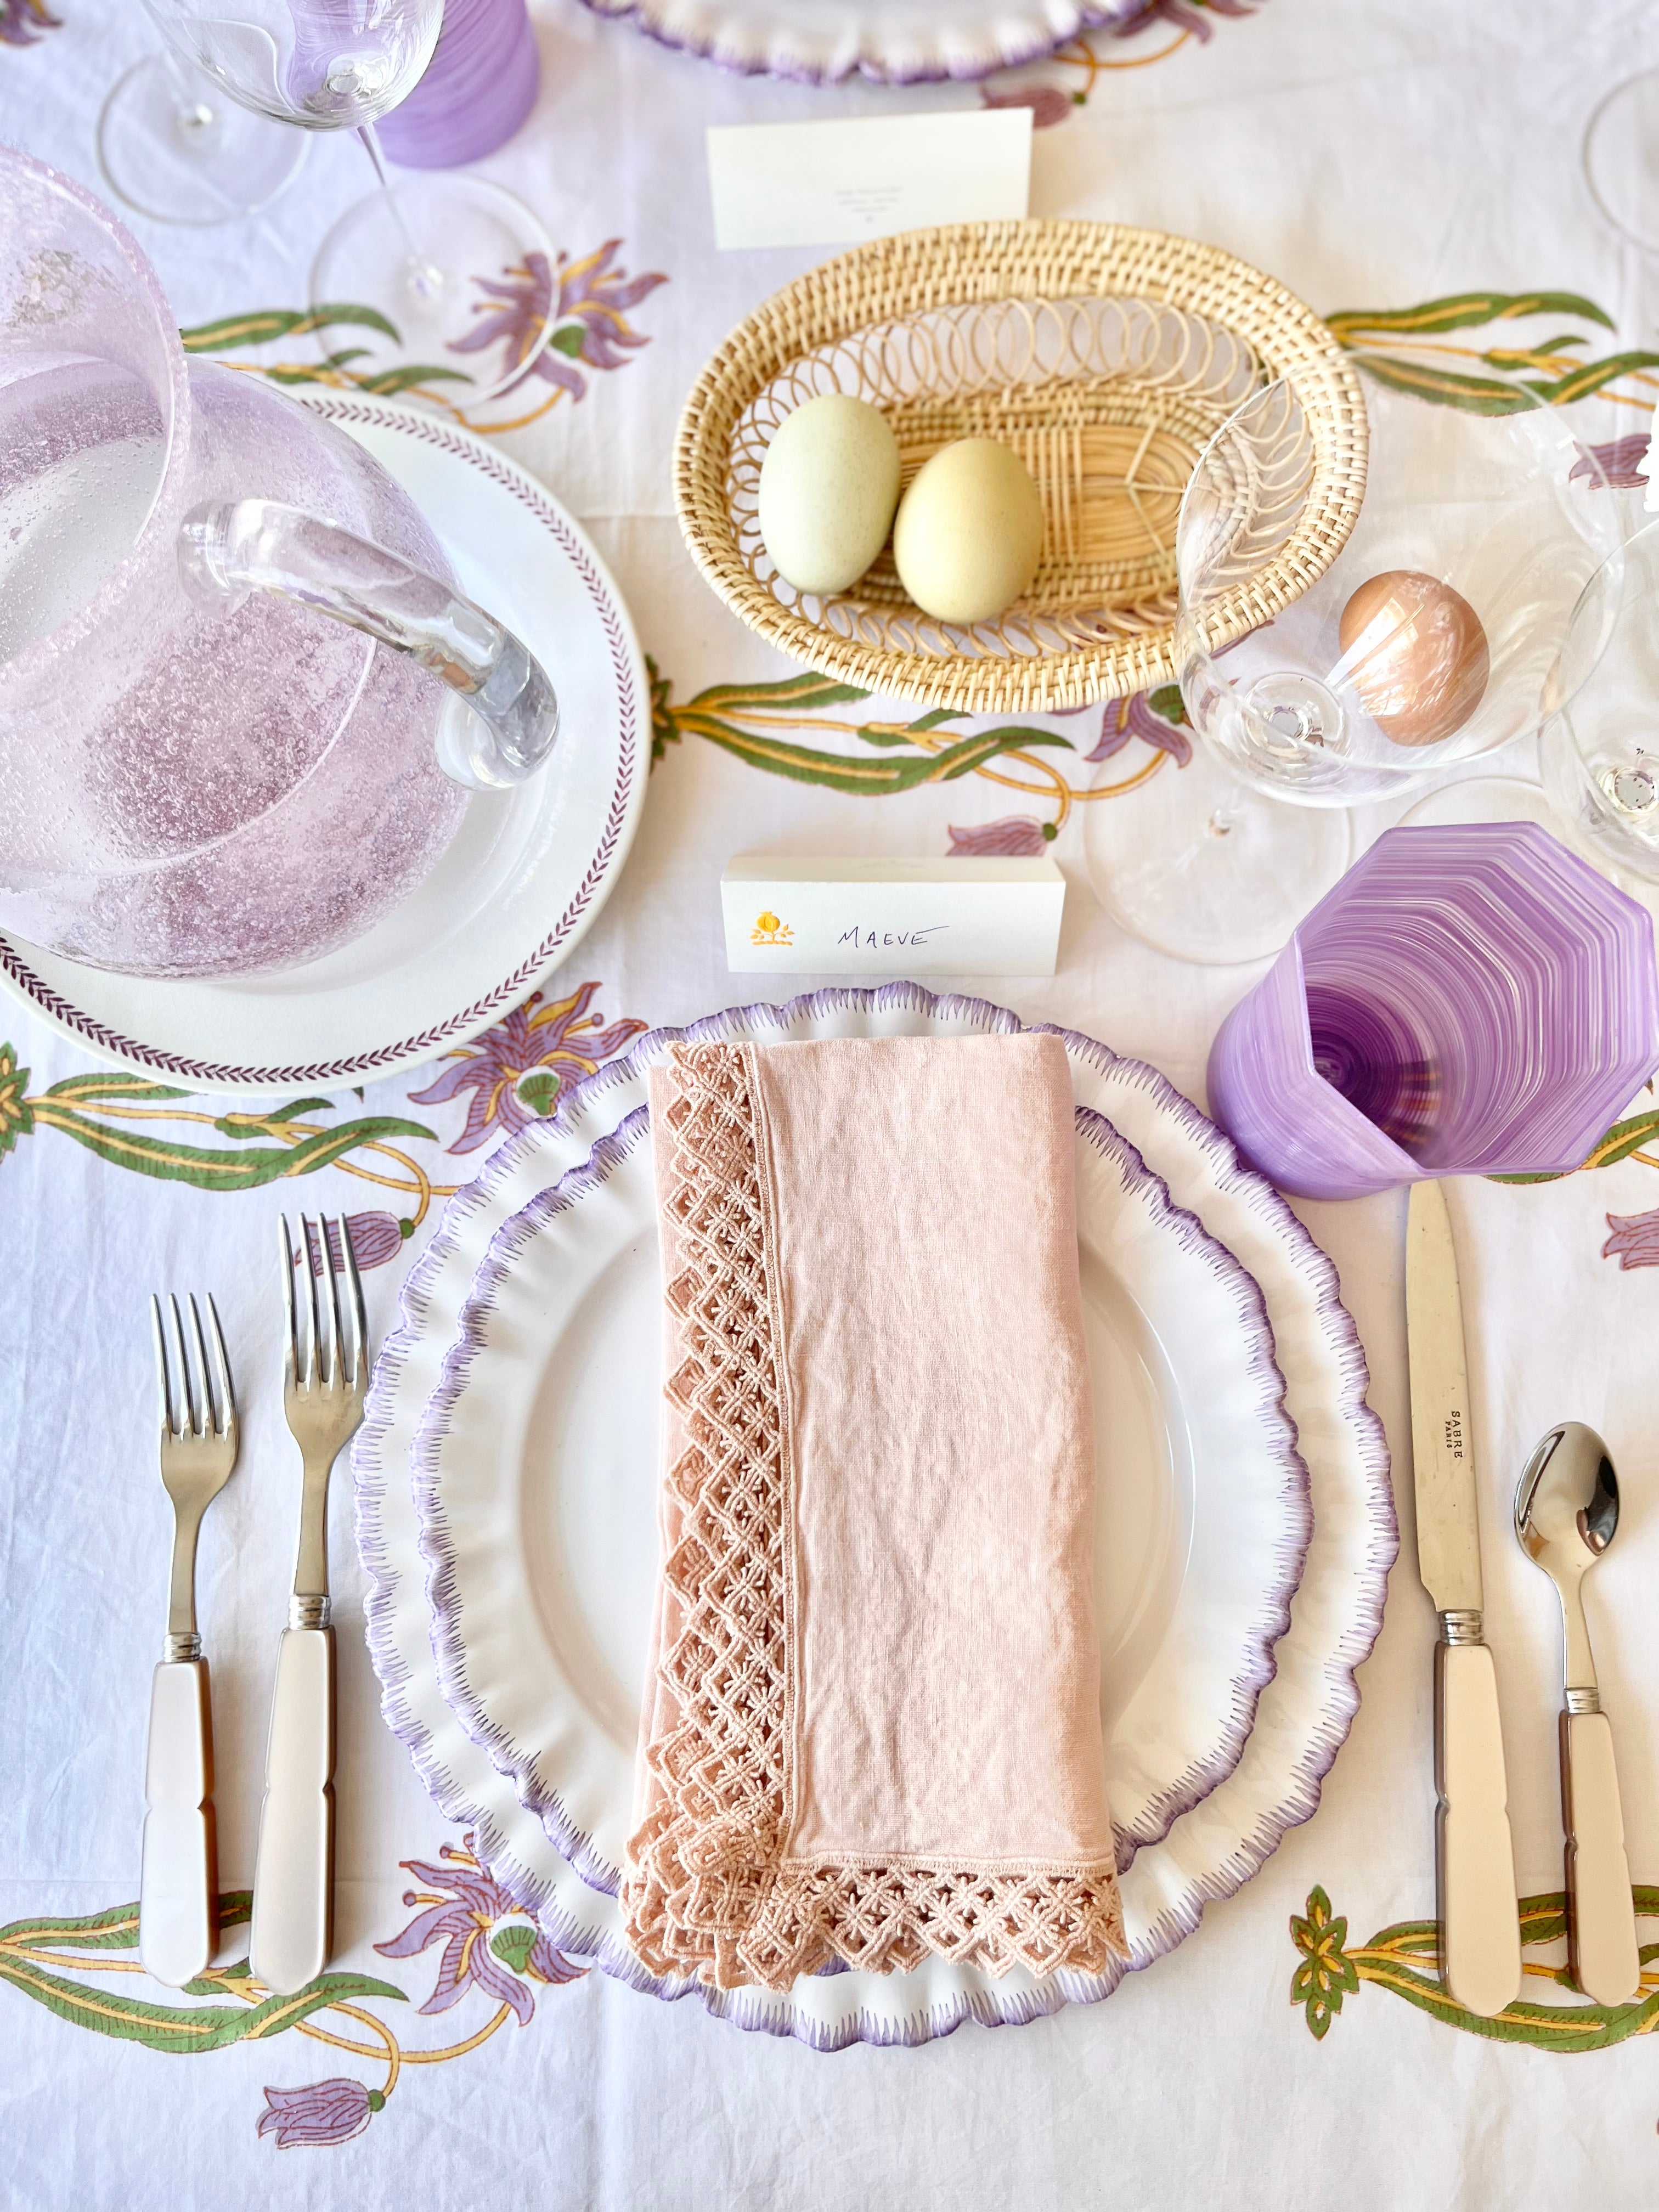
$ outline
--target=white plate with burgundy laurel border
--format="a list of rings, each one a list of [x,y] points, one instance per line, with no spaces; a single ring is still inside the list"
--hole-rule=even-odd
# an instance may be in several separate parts
[[[1024,1026],[1009,1010],[902,983],[728,1011],[682,1031],[659,1031],[573,1089],[558,1115],[507,1141],[447,1210],[404,1289],[401,1325],[382,1351],[355,1455],[359,1545],[372,1581],[368,1629],[386,1715],[446,1815],[468,1826],[495,1880],[564,1948],[660,1998],[695,1994],[720,2017],[823,2048],[929,2040],[969,2019],[1010,2025],[1103,1996],[1188,1936],[1210,1899],[1232,1894],[1312,1810],[1358,1702],[1353,1672],[1375,1642],[1397,1538],[1382,1425],[1365,1405],[1366,1364],[1331,1265],[1272,1187],[1242,1167],[1229,1141],[1153,1069],[1063,1030],[1079,1109],[1083,1201],[1106,1228],[1084,1274],[1107,1439],[1155,1477],[1156,1497],[1131,1500],[1109,1470],[1101,1524],[1109,1737],[1127,1737],[1114,1777],[1130,1961],[1103,1976],[990,1977],[939,1961],[908,1974],[804,1976],[789,1992],[725,1990],[652,1976],[624,1944],[611,1884],[626,1813],[654,1538],[659,1322],[642,1072],[675,1039],[1006,1032]],[[1231,1391],[1231,1414],[1266,1450],[1246,1518],[1250,1571],[1228,1583],[1221,1560],[1232,1469],[1218,1429],[1181,1430],[1181,1390],[1206,1371]],[[1237,1346],[1212,1366],[1172,1315],[1182,1291],[1203,1297]],[[1222,1714],[1213,1691],[1224,1638],[1182,1607],[1186,1584],[1217,1594],[1233,1650]],[[1158,1743],[1159,1686],[1182,1690],[1167,1750]],[[542,1264],[519,1274],[526,1252],[573,1262],[575,1281]],[[1169,1622],[1186,1619],[1196,1648],[1164,1650]],[[1196,1683],[1211,1685],[1210,1729],[1186,1700]],[[485,1404],[515,1362],[521,1372],[493,1415]],[[449,1448],[465,1432],[483,1462]]]
[[[273,975],[204,981],[143,978],[92,969],[0,936],[0,985],[95,1055],[173,1085],[254,1097],[362,1083],[408,1070],[469,1040],[519,1003],[568,954],[598,914],[626,857],[642,805],[650,760],[649,690],[641,649],[617,586],[580,528],[537,479],[473,434],[406,404],[331,392],[305,401],[355,437],[410,493],[449,554],[463,588],[515,630],[552,673],[561,705],[561,737],[545,769],[515,793],[474,794],[456,837],[429,878],[370,932],[319,961]]]
[[[629,20],[654,41],[743,74],[763,74],[811,84],[832,84],[856,76],[878,83],[898,85],[946,80],[971,80],[1042,58],[1090,28],[1125,26],[1146,12],[1146,0],[585,0],[596,15]]]

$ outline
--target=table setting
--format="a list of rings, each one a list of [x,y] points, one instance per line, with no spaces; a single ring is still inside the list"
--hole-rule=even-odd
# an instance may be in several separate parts
[[[10,2204],[757,2204],[1280,2202],[1316,2170],[1356,2206],[1648,2203],[1659,2110],[1646,2039],[1659,2023],[1659,1459],[1648,1417],[1659,1297],[1659,672],[1651,428],[1659,388],[1659,15],[1370,0],[1115,0],[1111,6],[833,0],[0,0],[0,1401],[10,1417],[0,1965]]]

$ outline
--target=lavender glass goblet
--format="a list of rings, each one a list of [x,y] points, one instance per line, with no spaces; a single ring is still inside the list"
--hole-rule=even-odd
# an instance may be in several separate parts
[[[1540,826],[1509,823],[1396,828],[1386,833],[1298,927],[1267,976],[1225,1019],[1207,1069],[1211,1110],[1250,1164],[1292,1193],[1317,1199],[1358,1196],[1423,1178],[1462,1174],[1565,1172],[1575,1167],[1659,1063],[1659,979],[1651,916]]]

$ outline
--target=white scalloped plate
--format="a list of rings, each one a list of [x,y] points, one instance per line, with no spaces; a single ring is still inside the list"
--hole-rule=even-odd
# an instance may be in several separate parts
[[[1261,1286],[1311,1486],[1314,1525],[1303,1577],[1242,1754],[1232,1771],[1136,1853],[1123,1878],[1132,1969],[1146,1966],[1193,1931],[1208,1899],[1231,1894],[1261,1866],[1288,1827],[1309,1817],[1358,1704],[1352,1671],[1374,1643],[1396,1537],[1382,1428],[1364,1406],[1365,1364],[1329,1264],[1271,1187],[1241,1168],[1229,1142],[1150,1066],[1118,1059],[1094,1041],[1064,1031],[1079,1103],[1106,1117]],[[404,1290],[404,1325],[384,1348],[356,1451],[360,1547],[375,1585],[368,1604],[370,1649],[384,1686],[383,1708],[447,1814],[470,1826],[498,1881],[568,1949],[592,1957],[605,1971],[665,1997],[687,1994],[692,1985],[655,1981],[620,1942],[614,1901],[593,1890],[555,1848],[542,1821],[447,1702],[435,1656],[411,1466],[420,1426],[460,1329],[479,1261],[498,1230],[582,1164],[620,1115],[641,1066],[666,1043],[661,1032],[577,1088],[559,1115],[504,1145],[452,1205]],[[965,2018],[1014,2022],[1109,1995],[1121,1975],[981,1980],[937,1963],[910,1975],[806,1977],[789,1996],[695,1990],[709,2008],[744,2026],[834,2049],[854,2040],[915,2043],[950,2031]],[[898,984],[877,992],[827,990],[784,1006],[738,1010],[696,1026],[692,1036],[1009,1031],[1021,1025],[1007,1010]]]
[[[533,1200],[490,1240],[413,1454],[440,1673],[449,1704],[586,1880],[614,1893],[630,1822],[634,1761],[657,1566],[658,1409],[661,1387],[660,1279],[647,1109],[632,1101],[644,1074],[611,1103],[627,1115],[580,1167]],[[1081,1272],[1096,1413],[1097,1613],[1103,1735],[1120,1871],[1237,1765],[1299,1575],[1310,1528],[1306,1474],[1285,1413],[1271,1332],[1256,1285],[1099,1115],[1079,1114],[1076,1174]]]
[[[1040,58],[1088,28],[1128,23],[1146,11],[1144,0],[585,0],[595,15],[629,20],[652,40],[742,74],[763,74],[813,84],[836,83],[854,75],[886,85],[975,78]]]

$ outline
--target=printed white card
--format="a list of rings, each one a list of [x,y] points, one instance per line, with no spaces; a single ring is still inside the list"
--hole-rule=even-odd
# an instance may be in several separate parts
[[[1028,211],[1033,115],[1030,108],[1016,107],[709,128],[706,134],[716,246],[721,249],[787,246],[845,245],[941,223],[1024,217]]]
[[[882,980],[932,975],[1048,975],[1055,972],[1066,878],[1050,859],[978,858],[924,860],[807,858],[763,854],[735,857],[726,866],[721,884],[728,966],[732,972],[857,975]]]

